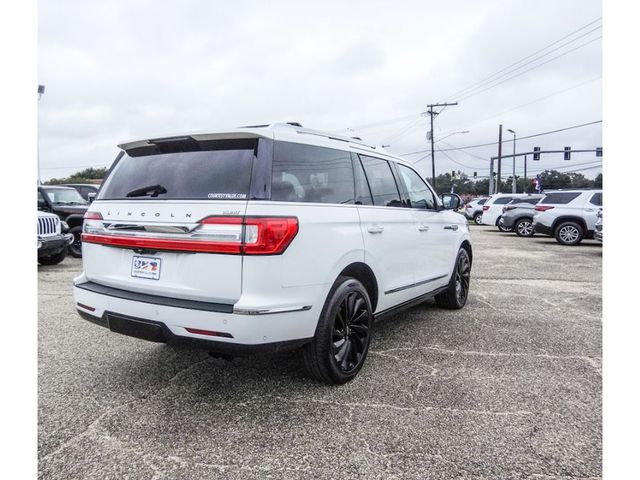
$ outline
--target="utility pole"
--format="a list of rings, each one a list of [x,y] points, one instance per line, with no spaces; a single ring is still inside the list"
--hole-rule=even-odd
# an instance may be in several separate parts
[[[434,107],[441,107],[454,106],[458,105],[458,101],[453,103],[443,103],[431,104],[427,105],[428,109],[425,113],[430,115],[430,134],[431,146],[432,168],[432,186],[435,191],[436,185],[435,162],[434,145],[434,117],[441,112],[434,111]]]
[[[515,161],[516,147],[516,133],[513,129],[508,129],[509,132],[513,134],[513,168],[512,173],[513,177],[512,186],[512,193],[517,193],[516,169]]]
[[[527,155],[525,155],[524,158],[524,176],[523,189],[524,187],[523,193],[527,193]]]
[[[500,193],[501,188],[500,183],[501,185],[501,172],[502,150],[502,124],[499,124],[498,153],[497,179],[495,193]]]

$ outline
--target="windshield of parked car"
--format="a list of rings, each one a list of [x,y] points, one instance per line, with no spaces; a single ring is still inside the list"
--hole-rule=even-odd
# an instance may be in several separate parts
[[[45,188],[43,189],[49,200],[52,204],[75,205],[86,205],[88,202],[84,200],[80,194],[75,189],[71,188],[58,188],[52,187],[50,188]]]

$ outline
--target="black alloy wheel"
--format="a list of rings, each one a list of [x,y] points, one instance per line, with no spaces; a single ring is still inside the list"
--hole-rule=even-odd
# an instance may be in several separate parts
[[[309,374],[316,379],[330,385],[344,384],[354,378],[363,366],[368,351],[373,320],[373,311],[367,290],[359,281],[350,277],[342,276],[337,279],[329,293],[318,322],[313,340],[303,347],[304,360]]]
[[[82,241],[81,243],[82,226],[78,226],[70,229],[69,233],[73,233],[74,239],[73,243],[68,246],[68,252],[72,257],[77,258],[82,258]]]
[[[520,220],[516,223],[514,228],[517,235],[521,237],[530,237],[534,235],[534,230],[533,225],[531,220],[525,218]]]
[[[367,307],[367,303],[361,292],[354,291],[347,294],[343,299],[335,315],[332,337],[333,348],[332,354],[338,368],[347,375],[359,367],[366,353],[369,344],[370,324],[370,313]]]
[[[435,296],[436,304],[441,307],[451,309],[460,309],[464,307],[468,298],[470,283],[471,261],[468,253],[464,248],[460,248],[456,261],[453,274],[450,280],[447,290]]]

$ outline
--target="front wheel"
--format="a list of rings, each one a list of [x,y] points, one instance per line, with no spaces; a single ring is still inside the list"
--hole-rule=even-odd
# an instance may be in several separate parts
[[[524,218],[517,221],[514,227],[516,234],[521,237],[533,237],[534,233],[533,225],[531,219]]]
[[[465,248],[460,248],[457,256],[453,274],[446,290],[435,297],[436,304],[441,307],[449,309],[462,309],[466,303],[468,297],[470,282],[471,261],[468,253]]]
[[[73,243],[68,246],[68,251],[71,256],[75,258],[82,258],[82,241],[81,243],[82,226],[77,226],[70,229],[69,233],[73,234],[74,238]]]
[[[327,384],[343,384],[354,378],[362,367],[368,351],[373,317],[372,309],[368,293],[362,284],[354,278],[341,276],[337,279],[328,296],[319,319],[314,338],[311,343],[305,345],[303,352],[305,363],[310,374],[314,378]]]

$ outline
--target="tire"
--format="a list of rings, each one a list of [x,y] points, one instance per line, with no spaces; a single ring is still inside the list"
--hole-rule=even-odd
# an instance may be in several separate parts
[[[70,255],[75,258],[82,258],[82,245],[81,240],[82,226],[75,226],[68,231],[74,235],[74,242],[70,245],[67,248]]]
[[[502,221],[502,217],[499,217],[496,224],[498,228],[501,232],[510,232],[514,229],[506,227],[505,227]]]
[[[38,258],[38,262],[42,265],[53,265],[58,264],[66,258],[67,252],[66,248],[57,254],[52,255]]]
[[[303,354],[306,367],[311,377],[330,385],[343,384],[353,379],[362,368],[368,351],[373,317],[371,304],[368,293],[362,284],[354,278],[341,276],[335,282],[324,304],[312,342],[303,347]]]
[[[517,235],[521,237],[532,237],[534,234],[533,224],[531,219],[526,218],[522,218],[516,222],[514,226],[514,230]]]
[[[583,229],[578,223],[570,221],[562,223],[556,227],[554,235],[558,243],[565,245],[577,245],[582,241],[583,237]]]
[[[482,224],[482,213],[478,212],[480,213],[476,213],[473,218],[475,223],[475,224],[480,225]]]
[[[460,248],[457,256],[453,273],[450,280],[446,291],[436,295],[435,300],[436,304],[440,307],[448,309],[460,309],[465,306],[468,296],[470,281],[471,262],[468,253],[464,248]]]

